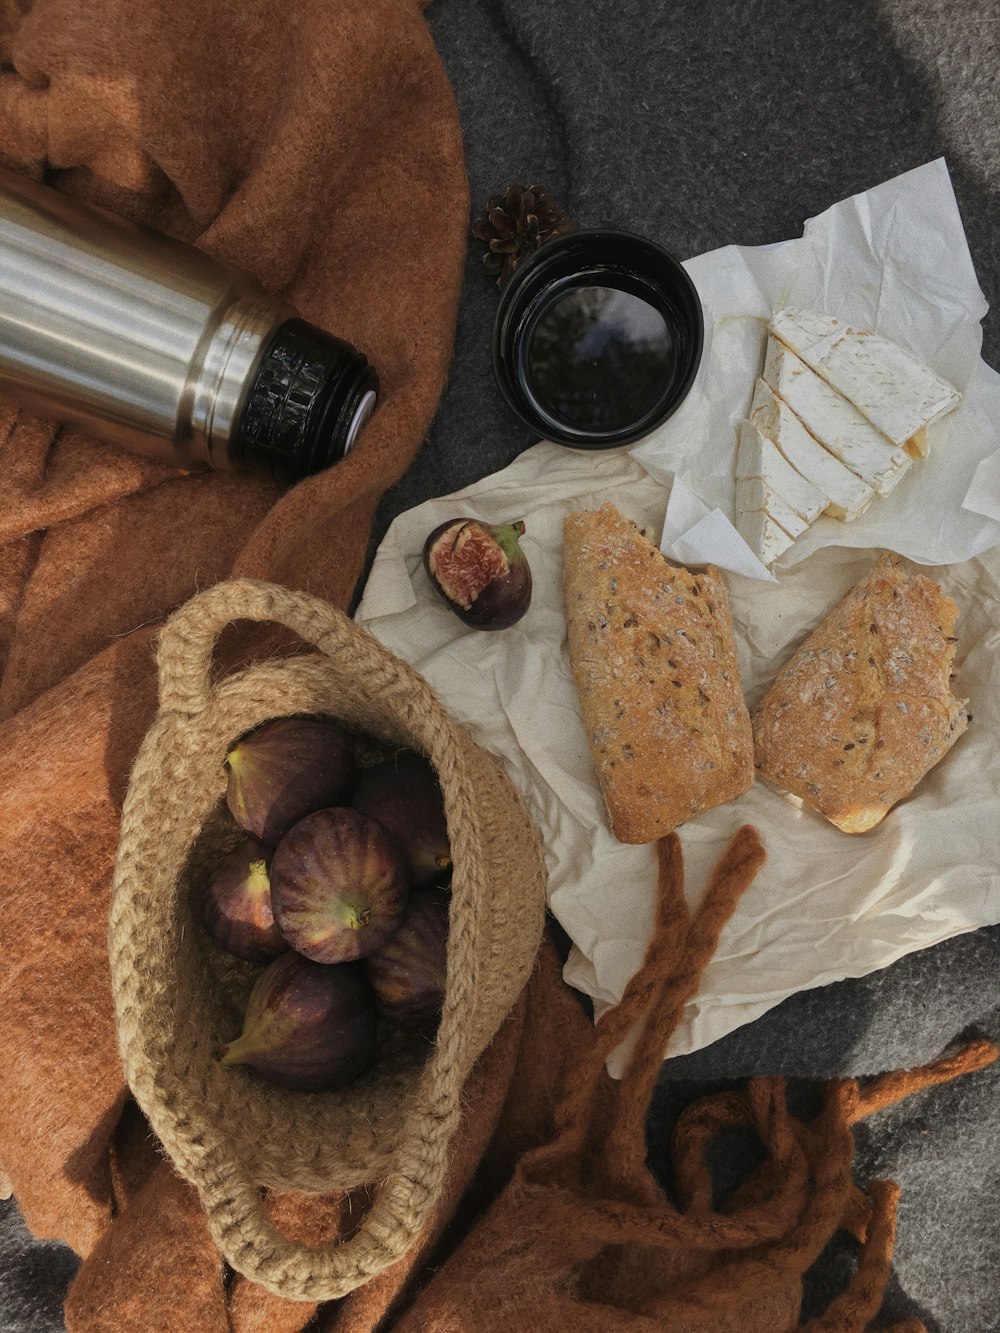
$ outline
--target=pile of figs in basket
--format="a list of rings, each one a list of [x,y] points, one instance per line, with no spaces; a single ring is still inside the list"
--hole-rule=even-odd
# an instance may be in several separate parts
[[[434,769],[421,754],[403,748],[367,767],[359,764],[353,739],[335,720],[292,716],[268,722],[239,740],[227,754],[229,810],[246,837],[215,867],[204,900],[204,923],[215,944],[235,956],[264,965],[248,997],[242,1033],[219,1052],[223,1065],[248,1065],[275,1084],[311,1092],[339,1087],[361,1074],[374,1061],[379,1021],[412,1030],[415,1040],[430,1040],[438,1024],[445,982],[450,854],[442,797]]]

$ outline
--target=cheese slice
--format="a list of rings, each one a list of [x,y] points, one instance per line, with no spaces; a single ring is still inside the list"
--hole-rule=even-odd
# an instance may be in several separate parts
[[[922,427],[911,436],[909,437],[904,446],[913,457],[927,457],[929,450],[927,438],[927,427]]]
[[[846,399],[773,335],[768,340],[763,378],[777,395],[783,399],[814,437],[848,468],[870,485],[881,496],[888,495],[896,486],[913,459],[906,450],[893,444],[883,435]]]
[[[782,554],[810,525],[759,477],[741,477],[736,480],[735,525],[739,533],[764,565],[768,566]]]
[[[793,540],[804,532],[809,525],[782,497],[772,490],[768,483],[759,477],[737,478],[736,506],[737,516],[742,512],[766,512]]]
[[[875,496],[874,489],[847,468],[812,436],[783,400],[777,397],[764,379],[757,379],[749,418],[762,434],[774,443],[788,463],[828,500],[827,511],[834,518],[850,521],[863,514]]]
[[[769,567],[779,556],[793,544],[793,539],[764,511],[746,511],[737,513],[737,531],[764,566]]]
[[[736,465],[736,479],[759,478],[769,491],[777,496],[808,526],[827,508],[828,500],[789,464],[773,441],[765,437],[752,421],[744,420],[741,425]]]
[[[832,316],[812,312],[783,309],[773,317],[769,329],[802,360],[848,400],[875,427],[894,444],[902,447],[926,426],[952,410],[962,399],[958,391],[913,355],[889,339],[871,332],[858,330]],[[926,453],[926,440],[914,442],[914,453]]]

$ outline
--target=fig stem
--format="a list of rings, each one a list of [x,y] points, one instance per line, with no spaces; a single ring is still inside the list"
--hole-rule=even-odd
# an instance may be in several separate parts
[[[347,923],[348,929],[357,930],[364,928],[369,922],[371,915],[371,907],[364,908],[359,911],[353,904],[348,909]]]
[[[244,1038],[240,1037],[226,1044],[222,1049],[218,1057],[220,1063],[229,1066],[245,1063],[245,1057],[247,1053],[247,1044]]]
[[[525,533],[525,524],[521,519],[512,523],[499,526],[492,531],[493,538],[509,562],[518,551],[518,538]]]

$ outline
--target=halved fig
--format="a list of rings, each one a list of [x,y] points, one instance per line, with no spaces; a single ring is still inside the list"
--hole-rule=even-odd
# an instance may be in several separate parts
[[[522,520],[506,524],[491,525],[469,518],[459,518],[442,523],[430,533],[425,542],[423,556],[425,568],[433,584],[448,606],[466,625],[485,630],[500,630],[514,624],[524,616],[531,601],[532,581],[529,564],[519,544],[526,527]]]

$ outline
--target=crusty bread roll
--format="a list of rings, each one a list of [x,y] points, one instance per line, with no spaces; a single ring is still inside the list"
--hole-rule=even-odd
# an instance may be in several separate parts
[[[896,802],[907,796],[965,730],[969,719],[963,702],[953,697],[950,686],[958,608],[931,579],[907,570],[901,558],[887,552],[806,640],[783,667],[754,715],[755,761],[761,775],[800,798],[845,832],[862,833],[880,822]]]
[[[674,566],[609,502],[597,510],[569,514],[564,525],[564,581],[570,658],[587,736],[614,834],[621,842],[638,844],[656,840],[700,812],[738,797],[753,783],[752,731],[742,691],[726,587],[716,568],[697,574]]]

